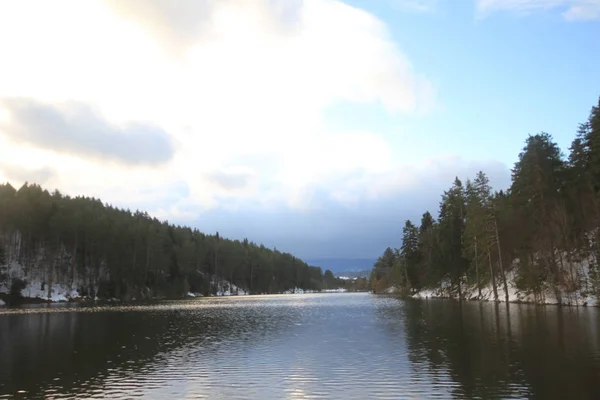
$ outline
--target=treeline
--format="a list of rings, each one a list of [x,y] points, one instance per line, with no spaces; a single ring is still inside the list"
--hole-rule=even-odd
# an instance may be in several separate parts
[[[27,183],[17,190],[9,184],[0,185],[0,285],[11,285],[16,295],[32,276],[41,282],[42,289],[58,283],[73,288],[82,296],[106,298],[140,298],[181,296],[189,291],[206,295],[225,289],[220,284],[225,280],[250,293],[276,293],[295,288],[318,290],[328,287],[343,287],[344,282],[337,279],[328,271],[324,274],[320,267],[310,266],[290,254],[270,249],[246,240],[229,240],[216,235],[207,235],[196,229],[174,225],[151,217],[145,212],[124,210],[105,204],[96,198],[66,196],[57,191],[50,193],[37,185]],[[22,269],[25,278],[16,280],[9,274],[14,263]]]
[[[441,288],[462,299],[465,286],[474,287],[479,298],[483,287],[489,285],[493,286],[493,297],[508,300],[511,282],[520,292],[531,294],[536,300],[545,293],[553,293],[560,304],[564,296],[573,294],[598,296],[600,292],[600,148],[600,100],[597,106],[593,107],[587,121],[580,125],[568,155],[564,156],[550,134],[544,133],[529,136],[512,171],[512,184],[507,190],[493,191],[485,173],[481,172],[464,183],[456,177],[452,187],[443,193],[436,220],[429,211],[424,213],[419,225],[406,221],[403,230],[401,247],[397,249],[388,248],[375,264],[371,276],[372,289],[377,292],[391,286],[398,286],[406,293],[413,293],[425,288]]]

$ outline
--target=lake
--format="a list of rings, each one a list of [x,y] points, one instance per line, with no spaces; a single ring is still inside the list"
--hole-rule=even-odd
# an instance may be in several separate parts
[[[410,300],[360,293],[207,298],[181,301],[167,301],[140,305],[95,307],[67,304],[0,310],[0,398],[54,398],[243,399],[319,399],[480,398],[600,399],[600,314],[598,309],[471,302],[460,303],[448,300]]]

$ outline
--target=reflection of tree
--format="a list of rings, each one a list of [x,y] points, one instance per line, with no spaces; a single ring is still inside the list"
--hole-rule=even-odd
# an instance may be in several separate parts
[[[418,374],[425,374],[433,379],[450,375],[452,382],[459,384],[453,391],[454,395],[461,398],[493,398],[522,397],[546,399],[551,398],[600,398],[600,358],[598,354],[599,340],[594,331],[598,325],[598,312],[592,309],[567,309],[521,305],[500,305],[493,303],[432,300],[408,300],[397,305],[404,325],[404,335],[408,349],[408,357]],[[395,314],[390,311],[386,311],[387,318]]]
[[[93,312],[59,312],[0,315],[0,399],[4,395],[26,389],[28,398],[44,397],[48,389],[59,388],[63,394],[74,393],[92,387],[101,387],[110,374],[129,377],[148,373],[167,364],[170,353],[175,351],[189,349],[189,355],[199,358],[207,358],[211,352],[223,352],[222,341],[239,340],[250,345],[269,340],[293,326],[289,321],[295,314],[249,307],[242,307],[234,310],[230,307],[200,308],[190,307],[190,302],[169,302],[153,310],[140,311],[133,307],[126,311],[105,310]]]
[[[522,366],[524,377],[531,385],[532,397],[541,399],[550,398],[600,398],[600,366],[599,341],[594,331],[599,323],[597,310],[553,307],[536,307],[522,306],[516,309],[511,309],[511,313],[516,311],[519,321],[520,331],[514,333],[517,339],[515,355]]]

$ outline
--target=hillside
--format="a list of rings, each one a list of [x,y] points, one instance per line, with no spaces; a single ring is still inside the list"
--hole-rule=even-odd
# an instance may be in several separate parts
[[[331,270],[337,277],[342,273],[349,272],[370,271],[377,259],[365,258],[308,258],[306,261],[312,265],[320,266],[321,268]]]
[[[277,293],[298,288],[304,290],[320,290],[324,287],[338,287],[340,282],[317,267],[311,266],[290,254],[272,250],[248,240],[231,240],[220,237],[218,233],[210,235],[188,227],[176,226],[152,217],[144,212],[118,209],[94,198],[64,196],[58,190],[51,193],[35,184],[26,184],[17,190],[7,183],[0,186],[0,296],[23,296],[59,300],[79,297],[132,299],[164,297],[181,297],[189,292],[209,295],[232,290],[238,293]]]

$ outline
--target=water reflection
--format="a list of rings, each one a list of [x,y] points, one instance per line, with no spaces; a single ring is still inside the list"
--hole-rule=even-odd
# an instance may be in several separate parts
[[[135,307],[99,308],[77,308],[68,312],[63,308],[53,308],[51,312],[29,309],[10,311],[0,316],[0,359],[3,365],[0,369],[0,393],[15,393],[25,389],[27,398],[42,396],[72,397],[75,391],[80,398],[90,397],[102,393],[109,397],[118,397],[124,394],[141,396],[155,389],[158,396],[165,395],[179,397],[187,392],[181,382],[171,385],[176,378],[185,381],[186,373],[179,375],[174,360],[183,365],[208,359],[214,360],[238,358],[246,345],[269,342],[275,333],[282,334],[292,327],[290,323],[302,305],[285,302],[285,309],[273,301],[266,307],[254,307],[257,298],[241,307],[239,303],[218,301],[196,302],[173,302]],[[160,375],[160,379],[143,379],[155,375]],[[233,344],[231,352],[227,344]],[[219,374],[218,367],[212,370]]]
[[[0,398],[73,398],[240,399],[244,398],[271,399],[335,398],[342,399],[390,398],[536,398],[551,399],[600,398],[600,369],[599,314],[597,309],[542,307],[469,302],[461,304],[450,301],[402,301],[395,298],[358,294],[274,296],[165,302],[133,306],[105,307],[64,306],[45,308],[25,308],[0,312]]]
[[[450,374],[452,381],[460,385],[451,390],[454,396],[462,398],[485,398],[600,399],[600,356],[597,330],[600,322],[598,309],[546,307],[539,307],[528,305],[500,305],[491,303],[442,301],[435,300],[415,301],[399,303],[398,309],[402,309],[401,315],[389,315],[397,312],[386,309],[381,309],[380,318],[401,320],[409,350],[409,359],[421,372],[434,376]]]

